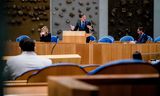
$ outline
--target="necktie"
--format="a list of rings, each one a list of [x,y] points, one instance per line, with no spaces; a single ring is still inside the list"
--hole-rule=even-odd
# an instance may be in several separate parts
[[[85,24],[84,20],[81,25],[81,26],[84,30]]]
[[[142,33],[139,37],[138,41],[140,42],[143,34]]]

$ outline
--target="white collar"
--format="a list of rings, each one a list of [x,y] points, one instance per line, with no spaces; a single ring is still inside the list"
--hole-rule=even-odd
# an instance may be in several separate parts
[[[26,55],[24,54],[31,55],[38,55],[33,51],[24,51],[20,54]]]

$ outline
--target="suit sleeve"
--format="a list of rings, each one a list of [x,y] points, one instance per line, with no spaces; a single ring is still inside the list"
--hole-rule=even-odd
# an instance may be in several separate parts
[[[146,43],[148,39],[148,36],[146,35],[145,34],[141,42],[142,43]]]
[[[136,42],[137,43],[146,43],[148,39],[148,35],[143,35],[143,37],[141,37],[141,40]]]
[[[88,24],[86,25],[90,25],[92,28],[92,30],[91,30],[94,34],[95,31],[91,22],[92,21],[88,21]]]
[[[77,22],[75,27],[74,30],[75,31],[77,31],[79,27],[79,23]]]

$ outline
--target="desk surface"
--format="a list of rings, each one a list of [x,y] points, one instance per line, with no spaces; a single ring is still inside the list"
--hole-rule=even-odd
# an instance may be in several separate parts
[[[59,55],[37,55],[44,58],[48,58],[52,60],[52,63],[61,63],[65,62],[72,63],[80,64],[81,62],[81,56],[77,54],[63,54]],[[12,57],[15,57],[13,56],[3,56],[3,60],[7,60]]]
[[[69,58],[81,58],[81,56],[77,54],[64,54],[60,55],[38,55],[38,56],[46,58],[54,59],[58,59]],[[3,56],[3,60],[7,60],[12,57],[16,57],[14,56]]]

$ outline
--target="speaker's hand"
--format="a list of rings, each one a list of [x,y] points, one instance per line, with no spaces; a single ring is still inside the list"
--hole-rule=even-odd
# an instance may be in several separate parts
[[[87,24],[87,29],[88,27],[91,31],[93,29],[92,26],[88,25]]]
[[[41,38],[44,34],[45,36],[45,32],[40,32],[40,33]]]
[[[73,30],[75,29],[75,26],[71,25],[70,24],[70,29]]]

